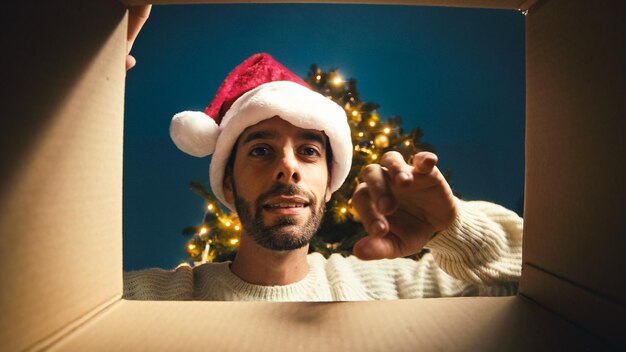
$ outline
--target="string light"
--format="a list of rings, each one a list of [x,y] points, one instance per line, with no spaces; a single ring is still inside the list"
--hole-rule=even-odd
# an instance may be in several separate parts
[[[339,76],[337,76],[333,79],[332,83],[337,86],[342,84],[343,83],[343,79]]]
[[[359,137],[363,137],[364,135],[364,133],[363,132],[359,132],[358,135]]]
[[[321,79],[321,75],[318,74],[316,77],[316,80],[319,82]]]
[[[230,227],[231,226],[231,222],[229,221],[227,221],[223,224],[227,227]]]
[[[371,157],[374,161],[375,160],[378,158],[378,155],[376,154],[372,154]]]
[[[195,244],[192,243],[188,245],[189,250],[192,251],[196,248]]]
[[[211,203],[209,203],[207,207],[207,208],[209,211],[213,211],[214,207],[215,206]]]
[[[234,227],[236,231],[239,231],[240,230],[240,226],[239,225],[235,225],[235,227]]]
[[[385,127],[383,130],[383,131],[385,134],[389,134],[391,130],[389,127]]]
[[[203,235],[207,233],[208,231],[208,229],[207,228],[203,226],[200,230],[199,232],[201,236],[202,235]]]
[[[342,214],[345,214],[347,212],[347,208],[346,207],[342,207],[340,210]]]
[[[372,121],[369,122],[369,126],[372,127],[374,127],[376,124],[376,122],[372,120]]]
[[[238,239],[234,238],[230,240],[230,242],[232,245],[236,245],[239,241]]]
[[[352,116],[356,117],[357,115],[358,117],[358,112],[355,110],[352,111]]]

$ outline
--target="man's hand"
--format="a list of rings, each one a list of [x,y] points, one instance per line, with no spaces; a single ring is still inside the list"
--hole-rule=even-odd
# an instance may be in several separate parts
[[[417,154],[412,158],[412,165],[406,163],[399,152],[388,152],[383,155],[379,164],[372,164],[365,167],[361,174],[362,183],[358,184],[352,199],[352,205],[359,214],[368,235],[355,244],[354,252],[357,257],[368,260],[372,259],[393,258],[411,255],[423,248],[436,232],[441,231],[450,226],[457,216],[456,200],[446,180],[436,166],[437,155],[425,151]]]
[[[136,60],[130,53],[135,40],[142,27],[148,18],[151,10],[151,5],[140,5],[136,6],[129,6],[128,30],[127,34],[126,63],[126,70],[128,70],[135,66]]]

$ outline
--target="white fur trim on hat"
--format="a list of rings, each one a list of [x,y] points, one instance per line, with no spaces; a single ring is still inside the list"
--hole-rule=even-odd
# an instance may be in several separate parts
[[[175,115],[172,119],[169,131],[172,139],[177,147],[182,151],[190,155],[197,157],[203,157],[212,154],[215,149],[215,145],[219,132],[219,128],[213,119],[202,112],[192,111],[185,111]]]
[[[234,205],[226,202],[223,191],[223,180],[225,168],[232,149],[238,138],[245,129],[267,119],[277,116],[297,127],[323,131],[329,139],[333,156],[330,187],[332,193],[341,187],[351,168],[352,156],[351,132],[345,112],[340,106],[331,100],[299,84],[288,81],[274,81],[259,86],[243,95],[235,101],[223,118],[220,124],[221,133],[219,134],[210,167],[210,177],[211,187],[217,199],[234,211]]]

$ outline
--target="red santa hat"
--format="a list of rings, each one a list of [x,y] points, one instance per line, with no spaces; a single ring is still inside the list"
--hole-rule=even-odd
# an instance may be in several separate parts
[[[223,191],[223,179],[226,165],[232,149],[241,133],[248,127],[270,118],[277,116],[297,127],[323,131],[329,139],[333,157],[331,171],[330,187],[332,192],[336,191],[343,183],[351,168],[352,154],[351,135],[345,112],[342,108],[331,100],[312,90],[305,82],[267,54],[255,54],[243,62],[230,73],[218,90],[214,99],[204,112],[184,111],[173,116],[170,127],[170,135],[177,147],[185,153],[198,157],[213,155],[210,167],[210,181],[212,190],[218,200],[233,210],[235,205],[226,203]]]

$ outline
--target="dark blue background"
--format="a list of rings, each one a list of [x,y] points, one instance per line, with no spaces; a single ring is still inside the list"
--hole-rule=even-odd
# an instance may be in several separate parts
[[[173,114],[186,110],[203,111],[228,73],[244,59],[257,52],[267,52],[303,78],[313,62],[325,70],[339,68],[344,78],[355,78],[363,100],[380,103],[380,117],[402,116],[405,131],[418,126],[424,130],[424,141],[434,145],[440,160],[439,168],[453,171],[451,186],[467,199],[481,199],[496,202],[522,214],[524,175],[525,63],[524,52],[524,16],[518,11],[373,5],[237,4],[233,5],[196,5],[156,6],[132,50],[139,63],[127,75],[124,150],[124,184],[123,217],[125,270],[153,267],[171,268],[186,260],[185,246],[187,239],[180,234],[182,227],[199,224],[204,212],[203,201],[189,190],[188,183],[194,179],[208,180],[209,158],[197,159],[178,151],[169,138],[168,127]]]

